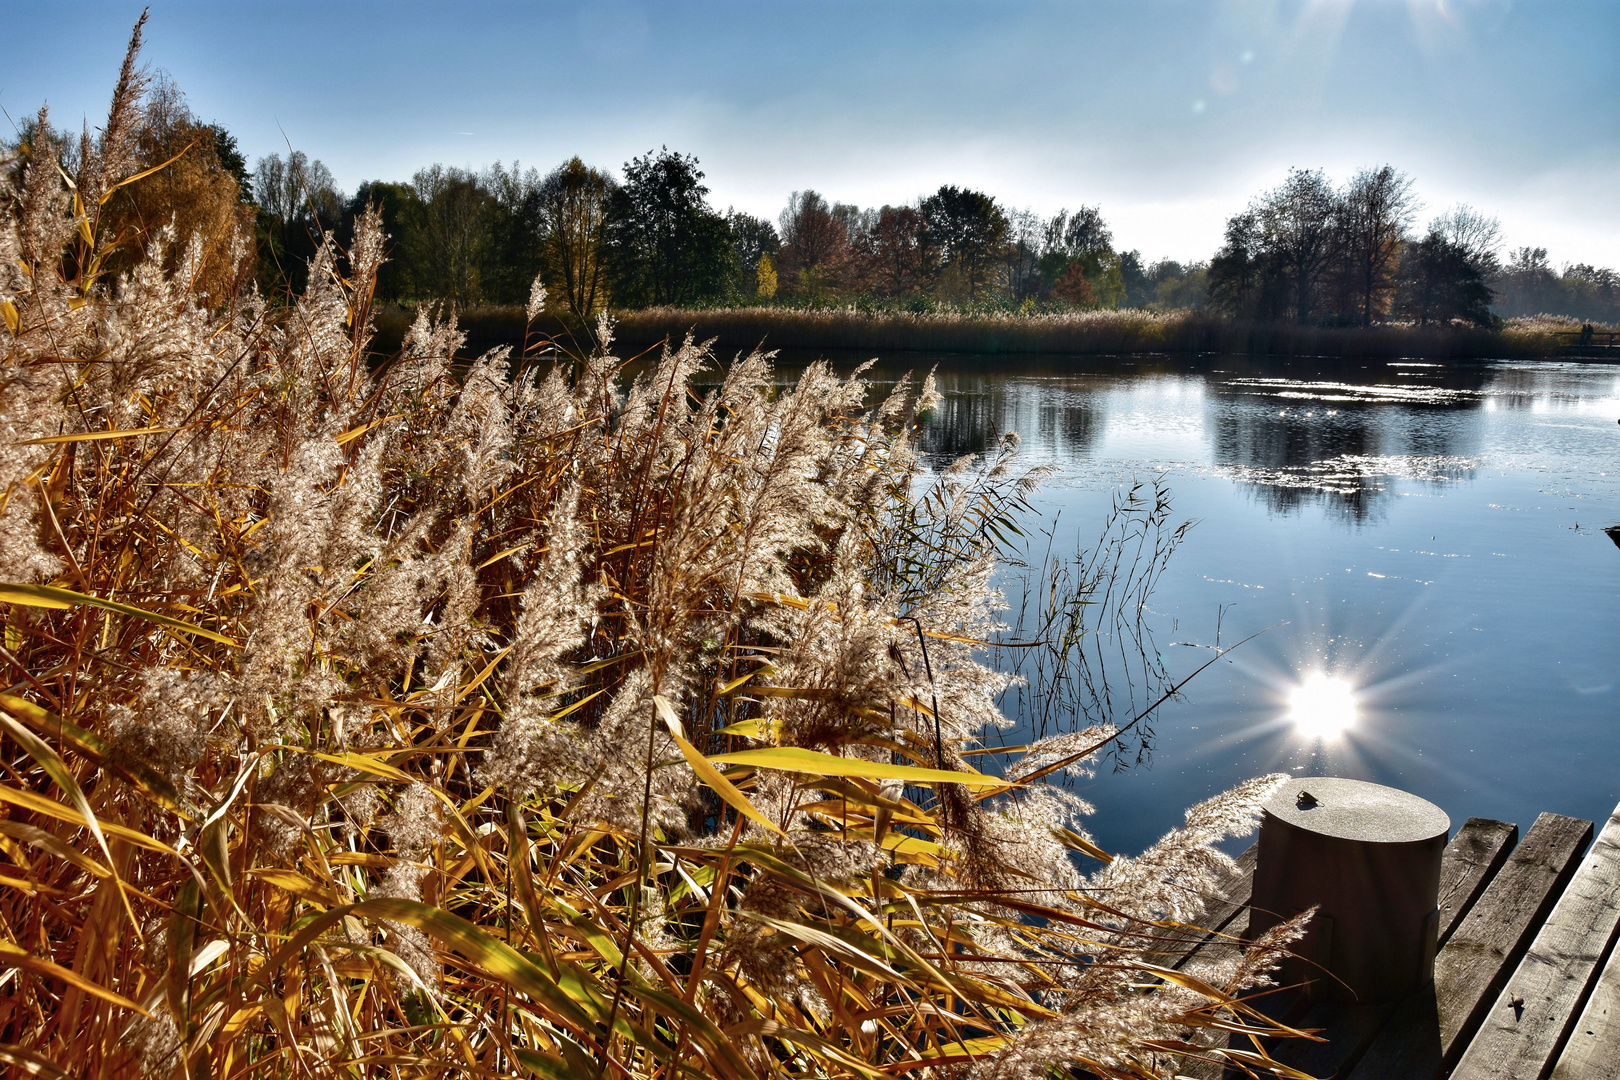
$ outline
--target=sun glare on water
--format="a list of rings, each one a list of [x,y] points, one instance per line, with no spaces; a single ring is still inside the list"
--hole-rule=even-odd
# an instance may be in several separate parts
[[[1289,692],[1287,718],[1303,736],[1324,739],[1340,736],[1355,723],[1357,715],[1357,704],[1355,690],[1346,679],[1315,671]]]

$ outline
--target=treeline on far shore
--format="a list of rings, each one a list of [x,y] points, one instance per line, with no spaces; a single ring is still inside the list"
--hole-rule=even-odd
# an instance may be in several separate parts
[[[330,238],[342,274],[358,220],[371,207],[381,214],[388,245],[373,297],[388,310],[380,344],[401,339],[403,312],[444,300],[456,306],[470,343],[523,343],[521,319],[537,277],[549,290],[540,329],[586,349],[602,313],[615,317],[622,346],[642,346],[692,330],[733,350],[760,343],[786,348],[1099,354],[1148,351],[1328,355],[1514,356],[1555,354],[1555,330],[1620,322],[1620,272],[1582,264],[1553,268],[1544,247],[1502,252],[1496,219],[1455,206],[1420,229],[1413,180],[1389,166],[1363,169],[1337,185],[1318,171],[1296,170],[1227,219],[1223,245],[1205,262],[1148,261],[1119,244],[1095,205],[1046,217],[1005,205],[988,193],[947,184],[906,204],[863,208],[795,190],[774,221],[711,206],[697,159],[664,149],[631,159],[616,173],[573,158],[547,173],[499,164],[477,171],[431,165],[404,181],[371,180],[345,195],[323,163],[296,150],[249,163],[223,125],[201,122],[173,82],[161,76],[137,109],[129,147],[140,177],[108,194],[104,213],[120,238],[101,267],[111,281],[153,258],[172,270],[185,260],[201,294],[220,304],[255,288],[275,308],[305,291],[312,262]],[[75,175],[79,143],[54,129],[43,110],[0,147],[0,166],[19,175],[39,156],[51,158],[47,175]]]
[[[1454,324],[1379,324],[1369,327],[1302,326],[1287,322],[1236,319],[1207,310],[1184,309],[1160,313],[1135,308],[1054,314],[919,312],[851,307],[804,309],[741,306],[703,309],[656,307],[629,312],[613,321],[614,348],[623,357],[680,343],[688,334],[698,341],[715,340],[716,353],[725,358],[754,348],[882,354],[1068,355],[1079,356],[1209,353],[1257,356],[1420,358],[1432,360],[1539,359],[1559,356],[1581,325],[1575,320],[1544,317],[1510,319],[1489,327]],[[561,352],[578,353],[592,343],[566,320],[542,318],[529,325],[524,308],[489,306],[460,313],[460,328],[467,336],[467,355],[478,355],[492,347],[511,346],[515,354],[549,339]],[[409,308],[385,307],[378,312],[377,354],[381,357],[397,351],[413,315]]]

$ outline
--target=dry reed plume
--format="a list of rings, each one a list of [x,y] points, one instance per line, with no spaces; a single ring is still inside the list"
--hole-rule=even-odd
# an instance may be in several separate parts
[[[304,296],[275,316],[252,292],[221,303],[195,293],[198,239],[148,236],[149,258],[115,281],[99,273],[118,242],[98,221],[106,194],[128,180],[128,134],[141,103],[136,35],[101,142],[86,141],[71,186],[39,143],[0,187],[0,611],[4,611],[0,757],[0,1060],[30,1075],[719,1077],[1039,1076],[1071,1064],[1108,1077],[1170,1076],[1201,1056],[1268,1066],[1258,1041],[1227,1050],[1227,1032],[1275,1030],[1236,996],[1260,984],[1292,927],[1217,966],[1169,972],[1154,951],[1232,871],[1216,840],[1251,830],[1266,778],[1192,809],[1185,824],[1136,859],[1100,852],[1075,820],[1086,807],[1042,779],[1085,766],[1113,735],[1099,728],[1030,745],[1002,780],[969,767],[980,733],[1006,725],[994,704],[1007,679],[978,659],[998,623],[990,529],[1039,477],[1016,477],[1013,451],[925,482],[910,441],[929,382],[870,404],[866,385],[813,364],[790,390],[773,391],[767,357],[747,355],[704,397],[690,387],[711,354],[688,341],[624,386],[606,322],[598,351],[567,365],[496,351],[459,365],[455,319],[419,314],[393,364],[369,371],[371,290],[385,241],[375,214],[362,220],[349,253],[321,250]]]

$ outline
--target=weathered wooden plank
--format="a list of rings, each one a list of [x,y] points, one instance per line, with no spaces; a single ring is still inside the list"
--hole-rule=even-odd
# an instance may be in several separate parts
[[[1620,929],[1620,811],[1617,807],[1469,1045],[1453,1073],[1454,1080],[1525,1080],[1547,1076]]]
[[[1552,1073],[1553,1080],[1620,1080],[1620,948],[1614,948],[1584,1008]]]
[[[1318,1030],[1326,1042],[1318,1043],[1293,1040],[1281,1041],[1273,1051],[1278,1060],[1312,1076],[1324,1078],[1348,1075],[1396,1008],[1394,1002],[1354,1003],[1320,1001],[1298,1022],[1299,1027]],[[1473,817],[1463,824],[1443,851],[1438,902],[1440,940],[1443,944],[1505,861],[1519,834],[1515,824]]]
[[[1258,847],[1255,843],[1236,858],[1237,874],[1218,895],[1210,898],[1197,928],[1163,931],[1161,943],[1143,959],[1160,966],[1180,967],[1203,945],[1217,934],[1232,934],[1228,928],[1234,917],[1247,908],[1252,890],[1253,873]]]
[[[1443,854],[1438,903],[1439,914],[1438,941],[1442,947],[1491,879],[1501,868],[1518,839],[1519,827],[1515,824],[1476,817],[1467,820],[1447,846]]]
[[[1354,1080],[1427,1080],[1437,1075],[1447,1062],[1455,1061],[1570,880],[1592,835],[1591,822],[1543,813],[1455,927],[1436,959],[1434,985],[1408,998],[1397,1009],[1350,1074]]]

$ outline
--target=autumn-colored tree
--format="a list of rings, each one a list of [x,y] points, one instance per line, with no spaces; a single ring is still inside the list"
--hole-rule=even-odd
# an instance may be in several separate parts
[[[879,211],[876,223],[859,238],[859,251],[865,276],[877,292],[892,297],[906,296],[916,292],[922,283],[923,273],[921,238],[921,219],[916,208],[885,206]]]
[[[781,243],[776,227],[770,221],[731,208],[725,216],[731,235],[731,243],[739,274],[738,281],[746,291],[758,282],[758,266],[762,256],[770,256],[772,273],[776,275]]]
[[[762,254],[756,268],[756,294],[763,299],[773,299],[778,291],[778,276],[771,258],[769,254]]]
[[[834,214],[834,210],[820,194],[812,190],[794,191],[779,218],[781,241],[780,260],[782,273],[791,275],[799,292],[813,297],[838,283],[849,253],[850,232],[845,222]]]
[[[118,249],[108,267],[124,271],[160,252],[165,270],[174,271],[192,243],[198,245],[200,257],[193,272],[197,292],[216,305],[227,302],[253,267],[254,251],[236,241],[244,225],[250,230],[254,211],[244,198],[243,183],[221,159],[223,153],[234,157],[234,140],[218,125],[204,125],[191,113],[182,90],[166,75],[158,74],[142,106],[133,146],[139,169],[157,171],[115,191],[103,211],[105,221],[119,238]]]
[[[1058,299],[1078,307],[1091,307],[1097,304],[1094,289],[1086,277],[1079,261],[1070,262],[1055,284],[1052,292]]]
[[[1043,224],[1042,253],[1037,265],[1042,275],[1056,288],[1057,282],[1076,264],[1090,290],[1085,304],[1115,309],[1127,301],[1128,291],[1124,276],[1125,260],[1113,247],[1111,232],[1097,206],[1083,206],[1073,212],[1064,209]],[[1078,285],[1072,286],[1078,296]]]

